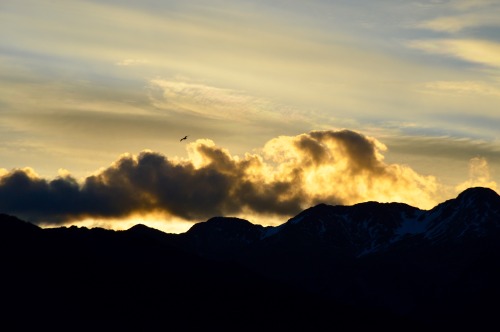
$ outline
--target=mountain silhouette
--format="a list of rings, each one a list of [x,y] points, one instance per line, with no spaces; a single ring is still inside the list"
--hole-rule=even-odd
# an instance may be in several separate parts
[[[12,216],[0,214],[0,249],[2,254],[3,316],[14,321],[20,329],[34,323],[51,328],[134,329],[148,330],[165,329],[216,328],[224,330],[252,330],[265,326],[269,329],[302,328],[310,330],[355,330],[363,328],[405,331],[435,328],[484,328],[496,322],[500,283],[500,196],[491,189],[478,187],[469,189],[429,210],[423,210],[401,203],[366,202],[348,206],[319,204],[304,211],[280,225],[264,227],[239,218],[217,217],[196,224],[183,234],[169,234],[140,224],[124,231],[79,227],[41,228]]]

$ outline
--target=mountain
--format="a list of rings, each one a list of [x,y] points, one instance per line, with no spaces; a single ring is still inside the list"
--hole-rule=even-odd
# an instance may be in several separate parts
[[[137,225],[125,231],[116,231],[99,228],[89,229],[75,226],[43,229],[11,216],[0,214],[0,244],[2,323],[11,330],[49,329],[54,330],[135,330],[139,331],[213,329],[221,331],[253,331],[257,329],[289,329],[294,328],[320,330],[325,326],[335,328],[378,326],[390,320],[394,326],[407,326],[406,320],[388,313],[338,304],[332,300],[276,280],[269,279],[234,263],[210,260],[174,246],[178,237],[141,225]],[[362,322],[355,319],[362,316]]]
[[[493,190],[485,188],[471,188],[428,211],[415,208],[405,204],[368,202],[347,206],[317,205],[306,210],[277,227],[264,227],[239,220],[216,218],[196,225],[179,237],[178,246],[207,258],[234,262],[269,278],[286,282],[316,294],[321,294],[342,303],[358,307],[376,308],[398,314],[429,325],[441,324],[445,327],[454,322],[457,326],[474,325],[493,320],[492,310],[498,309],[495,297],[499,295],[500,257],[500,197]]]
[[[213,328],[233,330],[301,328],[312,330],[353,330],[369,328],[404,331],[437,328],[485,328],[496,322],[500,288],[500,197],[492,189],[471,188],[429,210],[422,210],[405,204],[368,202],[347,206],[320,204],[305,210],[281,225],[264,227],[239,218],[217,217],[198,223],[183,234],[168,234],[140,224],[124,231],[78,227],[43,229],[9,215],[0,215],[0,247],[4,286],[3,303],[8,304],[5,317],[16,318],[17,324],[43,323],[50,327],[73,325],[92,327],[125,328],[147,330],[162,326],[166,329]]]
[[[281,246],[285,243],[293,243],[294,247],[304,245],[305,247],[320,246],[330,252],[334,252],[336,256],[358,257],[386,250],[410,239],[425,237],[421,241],[436,244],[443,241],[463,241],[468,238],[497,237],[500,230],[500,198],[496,192],[487,188],[469,188],[455,198],[445,202],[428,211],[423,210],[401,203],[389,203],[367,202],[349,206],[333,206],[322,204],[309,208],[280,226],[274,227],[263,227],[238,218],[226,218],[218,217],[196,224],[185,233],[180,235],[187,246],[201,254],[213,257],[223,255],[235,256],[235,251],[257,244]],[[302,247],[301,252],[308,249]]]

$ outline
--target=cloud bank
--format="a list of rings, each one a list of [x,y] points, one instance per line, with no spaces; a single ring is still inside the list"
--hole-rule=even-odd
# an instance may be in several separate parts
[[[125,154],[108,167],[79,182],[68,173],[61,173],[56,179],[45,179],[40,177],[30,168],[0,172],[0,211],[22,217],[39,224],[63,224],[89,218],[111,219],[124,218],[134,215],[158,214],[196,222],[217,215],[268,215],[290,217],[310,206],[323,202],[330,204],[351,204],[371,200],[386,202],[394,201],[403,202],[423,208],[431,208],[438,202],[435,198],[440,186],[434,177],[419,174],[407,166],[396,164],[385,164],[383,154],[387,147],[375,139],[350,130],[315,131],[295,136],[281,136],[268,141],[259,152],[236,156],[207,139],[200,139],[187,145],[189,157],[185,160],[171,159],[158,152],[144,151],[137,155]]]

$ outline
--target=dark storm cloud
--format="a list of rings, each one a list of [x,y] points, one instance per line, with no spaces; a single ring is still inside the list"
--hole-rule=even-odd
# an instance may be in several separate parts
[[[271,213],[286,214],[294,213],[300,210],[300,198],[280,200],[281,193],[290,191],[290,183],[277,182],[262,186],[244,179],[243,173],[250,164],[246,162],[236,163],[221,151],[213,148],[202,146],[199,151],[211,162],[200,168],[195,168],[191,163],[175,164],[162,155],[152,152],[142,152],[136,159],[132,156],[124,156],[99,174],[88,177],[80,186],[74,178],[68,176],[50,180],[42,179],[29,170],[15,170],[3,176],[0,182],[0,211],[22,216],[34,222],[64,223],[70,220],[86,218],[119,218],[138,213],[158,212],[176,216],[189,220],[196,220],[216,215],[238,213],[243,208]]]
[[[308,206],[324,201],[331,203],[351,203],[376,197],[388,201],[393,196],[382,196],[387,192],[401,196],[404,190],[426,187],[426,181],[433,181],[397,165],[385,165],[379,155],[380,142],[348,130],[336,131],[317,131],[292,137],[286,136],[276,138],[268,142],[263,149],[263,154],[247,154],[243,158],[230,155],[228,151],[218,147],[210,140],[199,140],[188,145],[189,160],[174,161],[159,153],[144,151],[137,156],[124,155],[107,168],[79,183],[73,177],[66,175],[52,180],[42,179],[30,169],[18,169],[6,172],[0,178],[0,212],[17,215],[36,223],[62,224],[69,221],[90,218],[110,219],[123,218],[137,214],[155,213],[197,221],[217,215],[235,215],[244,213],[292,216]]]
[[[342,130],[340,131],[317,131],[311,133],[311,137],[321,141],[326,140],[336,141],[342,150],[343,154],[351,163],[350,171],[357,172],[365,169],[375,171],[382,166],[377,157],[377,147],[374,140],[372,140],[356,132],[348,130]]]

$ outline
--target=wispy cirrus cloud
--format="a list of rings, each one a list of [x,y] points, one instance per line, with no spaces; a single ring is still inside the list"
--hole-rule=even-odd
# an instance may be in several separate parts
[[[129,66],[142,65],[150,63],[151,62],[147,59],[133,58],[129,58],[121,60],[117,62],[116,61],[116,65],[121,66]]]
[[[466,29],[482,27],[491,27],[500,26],[498,16],[500,13],[500,7],[498,1],[494,0],[458,0],[454,1],[447,1],[434,4],[435,12],[433,15],[438,17],[426,19],[416,24],[416,27],[429,30],[454,34]]]
[[[448,56],[474,63],[496,68],[500,68],[500,43],[485,40],[469,39],[424,39],[422,40],[415,40],[408,43],[409,47],[421,50],[428,53]]]
[[[422,85],[423,91],[431,93],[445,93],[465,95],[472,95],[495,96],[500,97],[500,88],[491,85],[483,82],[475,81],[436,81],[432,82],[428,82]]]
[[[451,16],[443,16],[419,23],[416,27],[441,32],[456,33],[465,29],[470,28],[490,26],[500,26],[500,22],[498,19],[498,15],[500,14],[500,10],[495,10],[497,11],[484,13],[462,14]]]
[[[200,83],[193,83],[185,81],[158,79],[153,79],[150,83],[150,90],[160,92],[150,94],[151,100],[154,106],[160,109],[168,109],[180,112],[190,112],[214,118],[226,118],[230,116],[240,117],[253,108],[255,110],[259,107],[265,106],[266,102],[250,96],[238,91],[216,87]]]
[[[218,87],[200,82],[193,82],[188,79],[151,79],[148,89],[148,94],[152,105],[157,109],[175,113],[188,114],[218,120],[225,120],[236,121],[240,123],[258,122],[262,124],[279,122],[283,123],[298,122],[307,123],[314,120],[308,117],[309,113],[281,105],[268,99],[253,96],[243,91]]]
[[[428,13],[435,17],[424,19],[415,24],[414,28],[428,30],[438,33],[447,33],[449,37],[443,38],[442,34],[438,34],[433,38],[416,38],[407,44],[411,48],[418,49],[429,54],[442,55],[465,61],[474,64],[478,64],[496,69],[500,68],[500,59],[499,55],[500,45],[492,30],[500,28],[500,22],[498,18],[500,14],[500,5],[499,1],[481,0],[475,1],[445,1],[434,4],[435,14]]]
[[[468,10],[478,8],[484,8],[486,7],[498,5],[498,1],[494,0],[454,0],[452,1],[445,1],[446,5],[457,10]]]

